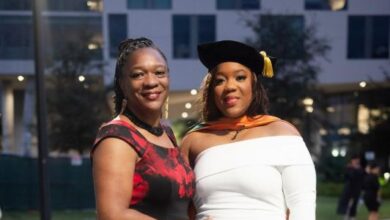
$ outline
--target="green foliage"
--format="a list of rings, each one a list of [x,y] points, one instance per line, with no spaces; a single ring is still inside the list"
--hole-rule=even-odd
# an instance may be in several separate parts
[[[328,182],[318,181],[317,184],[317,195],[320,196],[325,197],[323,196],[330,197],[338,197],[340,196],[343,189],[343,183],[338,182]]]
[[[344,178],[344,174],[347,162],[347,159],[344,157],[333,157],[330,152],[324,150],[320,156],[319,160],[316,167],[317,175],[319,181],[343,182]]]
[[[197,120],[191,119],[178,119],[172,123],[172,130],[173,130],[178,141],[179,143],[181,140],[185,135],[197,122]]]
[[[390,118],[386,118],[385,120],[382,120],[377,123],[375,127],[373,127],[368,136],[371,145],[369,150],[373,150],[378,157],[382,157],[385,161],[389,158],[390,154],[390,123]],[[388,108],[388,112],[383,112],[383,115],[390,116],[390,111]],[[387,164],[385,162],[383,165]],[[390,94],[390,89],[389,92]]]
[[[390,184],[388,183],[382,187],[381,190],[381,197],[384,199],[390,199]]]
[[[51,150],[57,150],[65,152],[71,149],[76,150],[81,153],[92,145],[97,129],[108,114],[108,108],[106,105],[102,75],[99,70],[99,63],[95,64],[91,61],[91,51],[76,42],[70,42],[61,52],[52,66],[50,73],[47,78],[48,84],[48,115],[49,123],[48,127],[49,135],[49,142]],[[85,77],[85,82],[78,81],[81,75]]]

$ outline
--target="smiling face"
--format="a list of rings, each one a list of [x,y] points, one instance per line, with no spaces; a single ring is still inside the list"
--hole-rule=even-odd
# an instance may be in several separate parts
[[[168,94],[169,86],[168,68],[165,60],[157,50],[153,48],[141,48],[133,52],[128,58],[122,70],[122,76],[120,81],[120,85],[125,97],[128,101],[128,108],[134,112],[143,115],[147,113],[160,113],[164,103]]]
[[[251,104],[253,100],[252,85],[253,78],[253,74],[250,69],[245,66],[235,62],[225,62],[220,64],[219,64],[213,72],[214,76],[213,85],[214,92],[213,90],[215,104],[218,109],[225,117],[232,118],[237,118],[242,116],[246,114],[248,109]]]

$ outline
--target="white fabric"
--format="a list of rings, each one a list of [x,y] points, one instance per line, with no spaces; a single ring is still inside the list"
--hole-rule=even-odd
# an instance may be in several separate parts
[[[232,219],[247,220],[285,220],[286,206],[291,210],[289,220],[315,220],[316,176],[313,162],[302,138],[298,136],[273,136],[271,137],[263,137],[210,147],[199,154],[195,160],[196,190],[194,201],[197,211],[197,220],[205,219],[209,216],[214,220],[228,220]]]

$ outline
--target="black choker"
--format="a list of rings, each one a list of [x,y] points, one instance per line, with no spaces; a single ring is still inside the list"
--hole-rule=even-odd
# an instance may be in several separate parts
[[[151,126],[140,119],[132,112],[130,110],[126,109],[123,113],[123,115],[124,115],[130,119],[134,124],[141,128],[142,128],[146,130],[152,134],[156,136],[162,136],[162,135],[164,131],[161,125],[160,125],[157,127],[155,127]]]

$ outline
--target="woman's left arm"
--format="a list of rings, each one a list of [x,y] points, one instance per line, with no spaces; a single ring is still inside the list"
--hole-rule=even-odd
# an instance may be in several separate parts
[[[313,164],[303,164],[301,165],[289,165],[283,167],[282,172],[283,190],[287,206],[289,210],[289,220],[315,220],[316,198],[316,174],[315,169]]]
[[[306,145],[300,135],[298,131],[293,125],[286,121],[276,121],[278,122],[271,123],[268,130],[274,133],[272,135],[291,136],[298,136],[286,144],[284,153],[283,151],[279,152],[282,161],[284,161],[279,168],[282,176],[283,191],[288,210],[286,216],[288,216],[288,220],[315,220],[316,198],[316,173],[312,159]]]

